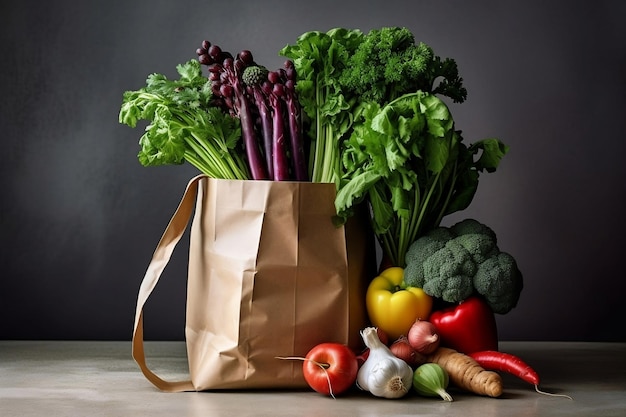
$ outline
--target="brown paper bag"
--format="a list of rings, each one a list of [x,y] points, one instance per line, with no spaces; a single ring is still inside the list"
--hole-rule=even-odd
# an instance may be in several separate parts
[[[155,386],[164,391],[305,387],[301,361],[279,360],[276,356],[303,356],[319,342],[337,342],[347,344],[356,350],[362,346],[358,331],[366,325],[365,290],[375,271],[374,243],[365,211],[350,219],[344,227],[337,227],[333,224],[335,189],[333,184],[289,182],[224,180],[198,176],[190,181],[180,204],[156,249],[139,291],[133,338],[133,356],[144,374]],[[186,339],[191,381],[169,382],[164,380],[147,368],[143,345],[143,308],[193,214],[190,241],[186,319]]]

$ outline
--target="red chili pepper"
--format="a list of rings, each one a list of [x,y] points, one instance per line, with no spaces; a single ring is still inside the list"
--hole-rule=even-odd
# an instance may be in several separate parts
[[[540,394],[557,397],[563,397],[572,400],[571,396],[563,394],[555,394],[539,390],[539,377],[536,371],[517,356],[507,353],[496,351],[489,350],[474,352],[467,355],[473,358],[479,365],[488,370],[497,370],[509,373],[517,377],[530,384],[534,385],[536,391]]]
[[[517,356],[507,353],[489,350],[487,351],[481,351],[468,354],[471,357],[483,367],[488,370],[497,370],[509,373],[520,378],[525,381],[536,386],[539,385],[539,377],[536,371]]]

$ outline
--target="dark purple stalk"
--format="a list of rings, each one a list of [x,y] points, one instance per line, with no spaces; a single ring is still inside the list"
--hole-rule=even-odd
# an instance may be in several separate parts
[[[270,102],[272,109],[273,123],[272,158],[274,170],[274,181],[281,181],[289,180],[289,165],[287,157],[287,149],[286,138],[284,132],[284,119],[283,102],[282,98],[283,92],[282,84],[276,84],[269,96]]]
[[[291,150],[294,172],[294,176],[297,181],[308,181],[308,176],[307,167],[305,159],[304,145],[304,141],[302,133],[302,123],[299,104],[294,94],[288,92],[285,100],[287,109],[287,113],[290,135]]]
[[[254,120],[248,99],[245,93],[245,88],[240,78],[245,65],[242,61],[225,60],[224,67],[226,78],[233,89],[233,93],[237,104],[238,116],[241,122],[242,134],[250,171],[254,180],[261,180],[270,179],[262,157],[254,126]]]
[[[270,179],[265,165],[257,138],[254,123],[253,113],[241,77],[242,73],[247,66],[255,65],[251,52],[244,50],[234,57],[230,53],[222,51],[220,47],[205,40],[196,52],[200,63],[208,67],[213,93],[222,99],[224,108],[240,119],[244,146],[252,179],[257,180]]]
[[[273,157],[272,158],[273,150],[272,142],[273,134],[273,122],[271,112],[266,101],[264,92],[257,86],[250,87],[251,88],[255,101],[256,106],[258,110],[261,123],[262,139],[267,169],[269,178],[274,178]]]
[[[284,62],[284,69],[280,70],[280,73],[284,87],[285,92],[284,99],[286,104],[287,114],[287,121],[289,128],[290,148],[293,167],[293,176],[298,181],[308,181],[308,176],[307,163],[304,148],[304,140],[301,113],[301,106],[296,94],[295,85],[297,79],[294,64],[290,59]]]
[[[302,124],[301,107],[295,92],[296,72],[291,60],[285,61],[284,68],[268,73],[266,69],[257,65],[254,61],[251,52],[246,50],[241,51],[236,57],[205,40],[197,51],[200,62],[208,67],[212,84],[212,91],[221,101],[224,109],[240,119],[244,146],[252,178],[256,180],[263,179],[309,181]],[[260,129],[256,122],[257,114],[260,121]]]
[[[262,180],[271,179],[269,176],[262,157],[254,128],[254,121],[246,97],[242,95],[238,95],[239,109],[239,117],[241,122],[242,134],[250,171],[254,180]]]

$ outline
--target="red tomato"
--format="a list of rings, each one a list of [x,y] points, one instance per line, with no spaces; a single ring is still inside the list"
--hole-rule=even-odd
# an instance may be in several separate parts
[[[350,348],[345,345],[337,343],[321,343],[310,350],[306,356],[306,360],[303,363],[303,373],[306,381],[312,389],[321,394],[326,395],[337,395],[346,391],[355,383],[358,371],[358,365],[356,355]]]

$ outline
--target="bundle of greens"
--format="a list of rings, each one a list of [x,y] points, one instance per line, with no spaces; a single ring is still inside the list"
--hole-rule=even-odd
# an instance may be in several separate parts
[[[138,158],[143,166],[156,166],[188,162],[207,175],[218,178],[233,179],[246,179],[250,176],[247,164],[242,157],[240,123],[213,104],[209,80],[202,74],[201,65],[197,60],[191,60],[176,67],[180,76],[179,80],[168,80],[163,74],[151,74],[147,79],[145,87],[135,91],[126,91],[123,96],[123,101],[119,115],[119,122],[134,128],[141,119],[150,121],[139,141],[140,147]]]
[[[351,214],[351,208],[355,203],[366,198],[371,207],[374,230],[389,261],[394,265],[404,266],[406,252],[411,243],[422,234],[439,225],[444,216],[467,208],[472,201],[478,185],[479,173],[483,171],[494,172],[508,148],[496,139],[485,139],[466,146],[462,141],[461,132],[454,130],[454,122],[447,106],[436,96],[420,91],[403,95],[381,107],[375,103],[369,103],[362,115],[362,123],[355,126],[352,135],[344,142],[343,163],[345,170],[335,203],[339,215],[345,218]]]
[[[307,133],[311,141],[309,168],[312,181],[339,184],[341,176],[341,140],[350,133],[354,119],[354,112],[358,104],[356,95],[348,94],[339,81],[339,76],[346,67],[350,58],[363,40],[362,31],[337,28],[326,32],[313,31],[302,34],[295,44],[286,46],[278,53],[292,60],[297,74],[296,92],[304,113],[308,118],[308,126]]]
[[[480,172],[494,172],[509,148],[496,138],[486,139],[466,145],[443,98],[461,104],[467,97],[455,60],[437,56],[431,47],[417,40],[406,27],[386,27],[365,33],[357,29],[336,28],[326,32],[312,31],[304,33],[292,44],[280,49],[279,54],[288,58],[283,68],[271,72],[255,62],[249,50],[234,55],[205,40],[196,51],[198,59],[177,67],[181,79],[172,81],[159,74],[149,75],[145,88],[125,92],[119,121],[133,127],[142,119],[150,122],[140,140],[139,160],[144,165],[180,164],[187,161],[209,176],[228,179],[290,180],[334,183],[337,188],[336,207],[339,223],[351,216],[356,203],[370,205],[374,231],[380,242],[387,262],[404,268],[407,249],[419,236],[440,225],[443,217],[468,207],[476,192]]]
[[[190,163],[209,176],[222,179],[289,180],[304,181],[308,179],[299,103],[295,94],[295,71],[291,62],[286,61],[284,67],[272,72],[254,62],[251,51],[243,50],[236,56],[205,40],[196,51],[198,59],[176,67],[181,79],[169,81],[163,74],[153,74],[148,77],[145,88],[125,92],[119,118],[120,122],[135,128],[139,120],[147,120],[149,124],[140,140],[141,151],[138,156],[143,166]],[[207,76],[203,75],[203,67],[207,70]]]
[[[286,46],[279,52],[293,61],[299,77],[296,89],[306,114],[312,121],[309,132],[316,154],[316,162],[324,161],[321,168],[330,174],[323,176],[312,175],[316,180],[337,183],[336,208],[342,221],[351,216],[353,205],[366,201],[371,207],[373,226],[388,263],[404,267],[406,250],[419,235],[439,225],[444,216],[466,208],[472,200],[477,189],[479,172],[494,172],[508,148],[497,139],[485,139],[466,147],[447,106],[438,96],[447,97],[458,104],[465,100],[467,93],[454,60],[437,57],[428,45],[416,42],[412,33],[406,28],[388,27],[373,30],[366,34],[358,30],[334,29],[325,33],[317,31],[302,34],[295,44]]]

